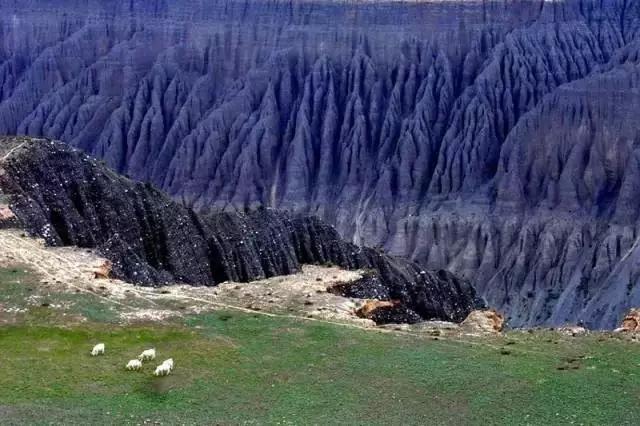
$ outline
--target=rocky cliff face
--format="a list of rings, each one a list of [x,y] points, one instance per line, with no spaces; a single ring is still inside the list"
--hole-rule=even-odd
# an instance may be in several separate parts
[[[0,1],[0,131],[58,138],[105,160],[111,167],[136,179],[148,181],[197,210],[265,206],[316,214],[335,225],[344,237],[412,257],[428,267],[448,269],[471,279],[492,305],[506,312],[515,326],[584,321],[591,327],[612,327],[628,308],[640,303],[636,246],[638,223],[638,133],[634,121],[639,111],[640,3],[630,0],[515,0],[396,3],[313,1],[308,2],[224,1],[106,1],[22,2]]]
[[[211,285],[230,280],[242,282],[299,272],[301,264],[332,264],[351,269],[368,269],[378,284],[362,290],[362,297],[400,301],[409,318],[437,318],[461,322],[473,307],[482,305],[470,283],[443,272],[427,272],[414,263],[401,258],[395,258],[373,249],[358,247],[341,239],[336,230],[318,219],[262,209],[248,213],[220,213],[200,215],[170,199],[147,184],[136,183],[116,174],[97,161],[62,143],[28,138],[0,138],[0,193],[7,200],[16,220],[25,228],[55,246],[68,245],[96,248],[113,263],[115,276],[144,285],[160,285],[171,282],[181,282],[196,285]]]

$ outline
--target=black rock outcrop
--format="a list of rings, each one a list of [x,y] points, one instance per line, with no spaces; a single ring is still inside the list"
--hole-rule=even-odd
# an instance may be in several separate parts
[[[161,285],[170,281],[198,285],[212,285],[229,280],[244,282],[279,275],[296,273],[302,264],[332,264],[351,269],[366,269],[376,278],[376,286],[358,290],[362,297],[398,300],[412,318],[440,318],[458,322],[463,320],[470,310],[482,304],[469,283],[446,274],[423,271],[418,265],[405,259],[392,257],[374,249],[359,247],[342,240],[335,229],[316,218],[261,209],[245,213],[215,213],[200,215],[172,200],[148,184],[136,183],[111,171],[100,162],[64,144],[42,139],[0,138],[0,192],[8,201],[11,210],[24,228],[55,246],[74,246],[94,248],[113,262],[113,272],[116,276],[142,285]]]
[[[218,0],[92,0],[30,1],[0,0],[0,134],[25,134],[55,138],[103,159],[115,170],[154,185],[196,210],[266,206],[317,215],[335,226],[343,237],[410,257],[431,269],[444,268],[469,278],[493,306],[507,313],[513,326],[583,322],[592,327],[614,327],[627,309],[640,304],[640,255],[638,251],[640,166],[637,117],[640,112],[640,2],[631,0],[459,0],[414,2]]]

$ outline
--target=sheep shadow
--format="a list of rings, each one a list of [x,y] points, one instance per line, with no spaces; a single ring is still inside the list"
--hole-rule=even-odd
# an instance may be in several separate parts
[[[167,375],[169,376],[155,377],[150,377],[141,383],[137,391],[147,397],[156,400],[163,400],[168,398],[168,394],[171,390],[180,388],[182,384],[180,378],[173,375]]]

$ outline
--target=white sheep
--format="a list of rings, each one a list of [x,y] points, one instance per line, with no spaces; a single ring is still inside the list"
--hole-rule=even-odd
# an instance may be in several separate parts
[[[94,346],[91,352],[91,356],[95,356],[102,355],[105,353],[105,347],[104,343],[99,343]]]
[[[156,353],[155,349],[147,349],[142,352],[138,357],[139,360],[142,361],[152,360],[156,358]]]
[[[140,360],[136,359],[129,361],[126,366],[126,369],[132,371],[137,371],[141,369],[142,367],[142,363]]]
[[[164,363],[158,366],[157,366],[154,372],[154,376],[165,376],[169,374],[170,374],[171,370],[170,366]]]
[[[172,370],[174,369],[174,362],[172,358],[166,359],[168,360],[163,361],[162,365],[167,365],[171,371]]]

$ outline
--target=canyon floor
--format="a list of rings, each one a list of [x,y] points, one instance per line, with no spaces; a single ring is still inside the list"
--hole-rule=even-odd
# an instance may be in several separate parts
[[[378,327],[352,314],[359,301],[332,295],[325,290],[334,283],[357,278],[359,273],[308,265],[300,274],[246,284],[226,283],[216,288],[170,286],[159,289],[135,287],[115,280],[94,278],[94,272],[104,260],[89,251],[69,248],[53,249],[11,230],[0,230],[0,364],[0,415],[3,424],[486,424],[640,424],[640,374],[639,345],[632,336],[595,333],[574,337],[550,330],[512,331],[496,336],[476,336],[439,323],[414,327]],[[172,356],[177,366],[170,376],[159,378],[151,374],[156,363],[145,363],[141,372],[127,372],[123,366],[148,346],[157,348],[159,361]],[[88,352],[97,341],[106,343],[106,355],[92,358]]]

